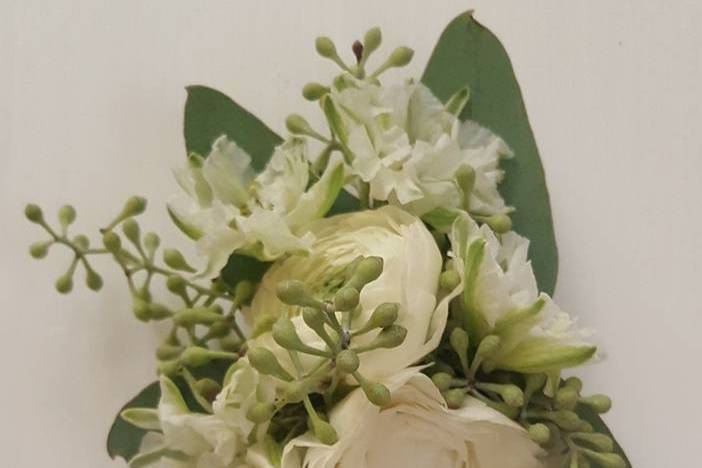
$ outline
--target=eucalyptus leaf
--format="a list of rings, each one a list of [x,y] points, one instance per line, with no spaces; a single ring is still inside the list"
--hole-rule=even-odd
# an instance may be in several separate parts
[[[558,257],[548,193],[543,170],[520,90],[508,56],[499,40],[487,29],[475,20],[471,13],[464,13],[453,20],[443,32],[421,79],[441,100],[447,101],[458,91],[468,86],[471,96],[468,104],[460,115],[462,119],[471,119],[490,129],[503,138],[514,151],[515,158],[503,162],[506,176],[499,188],[508,203],[517,209],[511,216],[515,230],[529,239],[531,259],[538,283],[543,291],[552,294],[556,284]]]

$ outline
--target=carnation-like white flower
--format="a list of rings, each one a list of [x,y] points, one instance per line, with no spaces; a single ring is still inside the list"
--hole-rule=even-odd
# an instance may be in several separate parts
[[[305,232],[308,223],[323,216],[333,203],[344,181],[344,166],[338,158],[332,160],[318,181],[310,185],[306,143],[302,140],[292,139],[278,146],[265,169],[257,177],[252,169],[250,156],[233,142],[222,136],[215,141],[207,158],[191,154],[187,166],[175,171],[176,179],[186,194],[175,198],[169,205],[169,212],[176,223],[186,234],[197,241],[198,251],[209,260],[206,273],[217,274],[234,251],[268,261],[276,259],[287,253],[308,251],[312,238]]]
[[[445,209],[460,208],[482,216],[506,213],[510,211],[496,189],[504,174],[498,167],[499,159],[512,155],[504,141],[488,130],[471,121],[461,122],[421,83],[409,82],[405,84],[385,87],[377,84],[348,79],[343,89],[333,89],[332,98],[343,123],[339,126],[340,138],[350,154],[351,171],[369,185],[371,198],[402,206],[416,215],[422,215],[438,207]],[[461,187],[456,178],[456,173],[461,167],[471,171],[473,179],[471,187]]]
[[[588,342],[589,332],[577,327],[576,321],[563,311],[545,294],[540,295],[532,268],[527,256],[529,241],[513,232],[497,235],[485,225],[479,227],[468,215],[464,214],[455,219],[451,236],[453,264],[464,280],[462,311],[467,329],[473,336],[482,337],[488,334],[498,335],[501,339],[500,351],[490,359],[494,367],[526,373],[548,372],[579,365],[591,358],[597,349]]]
[[[268,377],[261,376],[243,359],[230,369],[224,381],[225,386],[213,404],[214,414],[195,413],[190,410],[176,385],[166,377],[162,377],[160,382],[161,394],[157,410],[141,409],[134,410],[126,416],[132,423],[149,430],[142,441],[139,454],[129,462],[131,467],[147,468],[272,468],[261,447],[251,444],[251,432],[257,430],[257,436],[265,434],[268,424],[257,426],[246,418],[246,413],[256,402],[273,401],[275,390]]]
[[[356,390],[335,406],[330,415],[330,422],[335,428],[339,436],[338,442],[330,446],[322,444],[309,433],[289,441],[284,450],[281,468],[432,468],[441,467],[484,468],[535,468],[543,466],[539,458],[543,451],[528,437],[525,430],[503,415],[470,396],[459,410],[451,410],[447,408],[443,398],[431,380],[414,368],[401,372],[385,383],[392,391],[392,403],[383,409],[370,404],[360,390]]]
[[[359,256],[377,256],[384,260],[384,268],[380,277],[365,286],[360,295],[360,313],[353,318],[352,329],[366,322],[377,306],[383,303],[398,303],[399,315],[396,324],[407,328],[407,334],[403,343],[396,348],[374,350],[362,354],[360,372],[369,379],[377,379],[390,375],[414,363],[437,346],[446,323],[451,294],[439,298],[438,283],[442,268],[442,258],[433,236],[418,218],[398,208],[388,206],[375,210],[340,215],[318,221],[310,228],[315,240],[307,256],[291,256],[274,264],[264,276],[247,314],[248,320],[255,327],[270,315],[292,317],[298,333],[304,342],[322,349],[325,343],[307,326],[299,315],[301,309],[281,303],[276,293],[279,282],[292,279],[303,281],[322,299],[329,299],[344,284],[346,267]],[[267,333],[253,340],[251,347],[263,346],[274,351],[281,362],[289,362],[288,354]],[[353,338],[354,345],[362,345],[373,340],[377,331]]]

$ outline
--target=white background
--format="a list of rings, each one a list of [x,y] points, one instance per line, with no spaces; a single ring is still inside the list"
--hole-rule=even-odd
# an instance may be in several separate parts
[[[315,35],[326,34],[345,46],[372,25],[382,25],[387,46],[410,44],[417,52],[408,72],[418,77],[442,28],[458,13],[469,8],[502,39],[514,62],[547,172],[561,257],[557,298],[563,307],[597,330],[608,360],[584,370],[588,391],[604,391],[613,397],[615,405],[607,419],[637,468],[696,466],[702,438],[700,401],[702,344],[702,228],[701,213],[702,130],[702,9],[698,0],[484,1],[200,1],[0,0],[0,365],[0,464],[7,468],[52,467],[91,468],[124,465],[106,459],[104,438],[117,408],[153,377],[153,352],[159,332],[131,318],[125,286],[116,270],[107,262],[97,264],[107,283],[101,295],[90,292],[80,283],[68,298],[51,289],[68,258],[55,252],[41,264],[28,257],[27,245],[43,236],[21,217],[25,202],[38,201],[51,216],[64,201],[76,204],[79,214],[78,228],[85,231],[101,225],[118,210],[127,194],[142,193],[152,201],[144,225],[164,233],[168,245],[183,245],[183,240],[169,224],[162,206],[175,188],[169,169],[183,162],[182,113],[186,84],[201,83],[220,88],[281,132],[284,115],[295,110],[314,116],[314,107],[304,102],[298,92],[306,81],[328,79],[334,69],[312,53]]]

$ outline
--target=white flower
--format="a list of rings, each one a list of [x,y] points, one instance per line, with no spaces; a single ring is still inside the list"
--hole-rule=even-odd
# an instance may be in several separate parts
[[[349,150],[351,171],[369,185],[371,198],[402,206],[409,211],[420,216],[436,208],[463,208],[483,216],[506,213],[510,211],[495,188],[504,175],[498,167],[499,158],[511,156],[509,148],[501,139],[472,121],[461,122],[453,115],[445,110],[443,104],[422,84],[410,82],[400,85],[386,87],[361,81],[347,81],[347,87],[341,90],[333,90],[332,98],[343,123],[339,137]],[[471,166],[475,175],[475,181],[467,196],[456,183],[455,172],[463,166]]]
[[[216,140],[207,158],[191,155],[187,166],[175,172],[177,181],[186,193],[169,203],[169,212],[176,223],[187,235],[196,240],[199,252],[208,259],[206,274],[217,274],[234,251],[268,261],[276,259],[287,253],[307,251],[312,238],[304,232],[308,223],[324,215],[332,205],[343,183],[344,169],[340,159],[333,159],[318,181],[309,186],[309,164],[307,160],[305,143],[297,139],[289,140],[276,148],[270,161],[262,173],[256,176],[250,165],[251,157],[233,142],[222,136]]]
[[[543,466],[538,458],[542,453],[540,448],[530,440],[526,432],[514,422],[475,399],[468,396],[462,408],[455,410],[447,409],[443,398],[430,379],[415,369],[408,369],[384,383],[392,390],[393,400],[389,406],[382,408],[370,404],[360,390],[356,390],[334,407],[330,414],[330,421],[339,435],[338,443],[330,446],[322,444],[311,435],[306,434],[290,441],[284,449],[282,468],[388,468],[401,467],[424,468],[446,467],[479,468],[535,468]]]
[[[576,323],[545,294],[539,294],[532,268],[527,256],[529,241],[512,231],[498,237],[486,226],[479,227],[468,215],[464,214],[455,220],[451,236],[454,265],[464,280],[463,312],[469,333],[479,338],[489,334],[495,334],[501,337],[500,351],[492,359],[492,365],[499,368],[526,373],[550,372],[581,364],[593,356],[596,348],[587,342],[589,332],[577,328]]]
[[[397,208],[388,206],[380,209],[336,216],[316,222],[310,229],[315,239],[308,256],[291,256],[274,264],[264,276],[247,315],[250,324],[262,323],[267,315],[292,317],[298,333],[306,343],[323,349],[324,343],[301,319],[298,308],[283,304],[276,296],[278,282],[290,279],[300,280],[308,284],[313,292],[321,295],[320,299],[330,299],[343,284],[346,266],[360,256],[378,256],[384,260],[384,268],[380,277],[363,288],[360,298],[361,312],[353,321],[352,328],[365,323],[377,306],[387,302],[399,304],[399,317],[396,323],[407,329],[407,335],[402,345],[396,348],[370,351],[362,354],[360,372],[369,379],[382,378],[413,364],[437,346],[446,323],[450,295],[438,300],[438,282],[442,267],[442,259],[434,238],[419,219]],[[252,346],[264,346],[275,352],[281,362],[289,362],[287,354],[267,333],[253,341]],[[354,338],[353,343],[362,345],[372,340],[376,332]]]

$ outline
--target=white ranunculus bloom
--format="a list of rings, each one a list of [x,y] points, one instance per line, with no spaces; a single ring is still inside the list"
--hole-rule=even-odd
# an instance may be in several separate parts
[[[333,90],[332,98],[343,120],[342,141],[349,148],[351,172],[369,184],[371,198],[402,206],[416,215],[422,215],[436,208],[466,208],[474,213],[486,216],[510,212],[496,188],[504,175],[498,166],[499,159],[512,155],[505,142],[488,130],[471,121],[461,122],[444,108],[443,104],[423,84],[410,82],[405,84],[386,87],[361,81],[347,80],[343,90]],[[466,164],[475,171],[475,182],[468,198],[459,188],[455,179],[455,172]]]
[[[217,274],[234,251],[264,260],[274,260],[289,252],[306,252],[312,239],[305,232],[308,223],[324,215],[335,199],[343,183],[344,167],[339,158],[332,160],[318,181],[309,186],[309,166],[305,141],[292,139],[278,146],[265,169],[257,177],[250,165],[251,157],[233,142],[223,136],[216,140],[207,159],[192,154],[185,168],[175,171],[176,179],[186,193],[169,203],[169,213],[180,228],[197,242],[198,251],[208,260],[207,274]]]
[[[378,256],[384,260],[384,269],[380,277],[363,288],[360,298],[361,312],[354,320],[352,328],[365,323],[377,306],[387,302],[400,304],[398,323],[408,330],[404,343],[396,348],[370,351],[362,354],[360,372],[368,378],[378,379],[392,374],[414,363],[437,346],[446,323],[449,301],[455,294],[437,299],[439,278],[442,268],[442,258],[433,236],[418,218],[398,208],[388,206],[375,210],[340,215],[318,221],[311,226],[311,233],[316,237],[307,256],[289,256],[274,264],[264,276],[247,313],[248,322],[254,326],[268,316],[290,316],[304,342],[323,349],[323,342],[301,319],[298,308],[283,304],[276,296],[277,286],[281,281],[292,279],[304,281],[322,299],[329,299],[343,285],[345,269],[358,256]],[[264,346],[274,351],[282,362],[289,362],[288,354],[267,333],[252,341],[251,347]],[[361,345],[372,340],[377,332],[355,337],[352,343]]]
[[[462,408],[455,410],[448,409],[443,398],[431,380],[415,368],[406,370],[384,382],[393,392],[392,403],[383,409],[369,403],[360,390],[355,390],[337,405],[330,413],[330,421],[339,435],[338,443],[330,446],[322,444],[309,433],[290,441],[284,449],[281,468],[424,468],[448,467],[463,468],[535,468],[543,466],[539,458],[543,453],[521,427],[501,414],[475,399],[468,397]]]
[[[464,286],[466,290],[463,307],[466,312],[473,333],[482,336],[488,333],[498,334],[501,338],[500,352],[493,358],[493,364],[499,368],[527,373],[548,372],[579,365],[591,358],[597,349],[588,342],[589,332],[578,328],[576,321],[563,311],[545,294],[540,295],[532,268],[527,256],[529,241],[513,232],[497,236],[485,225],[479,227],[468,215],[464,214],[455,220],[451,235],[452,251],[455,266],[465,281],[472,259],[471,247],[484,242],[484,248],[472,281]]]

